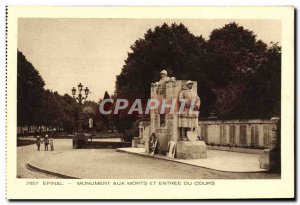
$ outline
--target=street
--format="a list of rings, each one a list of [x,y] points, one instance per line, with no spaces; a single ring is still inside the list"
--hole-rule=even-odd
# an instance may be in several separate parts
[[[118,152],[114,149],[89,149],[73,150],[71,146],[73,142],[69,139],[54,139],[55,151],[43,151],[44,145],[41,146],[41,151],[37,151],[36,145],[31,145],[20,147],[18,147],[17,164],[17,176],[21,178],[57,178],[57,176],[30,170],[26,167],[27,163],[31,165],[48,171],[78,178],[111,179],[169,179],[260,179],[264,178],[268,179],[273,178],[280,178],[280,174],[262,173],[241,173],[225,172],[187,165],[174,162],[157,159]]]

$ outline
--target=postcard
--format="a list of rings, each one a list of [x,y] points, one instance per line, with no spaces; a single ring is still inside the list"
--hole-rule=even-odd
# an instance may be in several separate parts
[[[294,113],[294,7],[79,7],[7,6],[7,56],[6,123],[7,177],[6,196],[8,200],[39,199],[94,199],[111,200],[134,199],[148,200],[155,199],[175,200],[182,199],[289,199],[295,198]]]

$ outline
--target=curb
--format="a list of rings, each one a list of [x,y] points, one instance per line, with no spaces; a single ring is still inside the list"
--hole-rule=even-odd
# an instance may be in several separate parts
[[[76,177],[70,176],[63,174],[58,173],[47,170],[34,166],[29,163],[26,164],[26,168],[28,168],[30,170],[43,173],[46,174],[54,176],[65,179],[81,179]]]
[[[162,160],[178,163],[186,165],[190,165],[191,166],[203,168],[215,171],[230,173],[243,173],[247,174],[252,173],[268,173],[268,170],[254,171],[244,171],[246,172],[240,171],[229,171],[216,169],[203,166],[192,164],[190,164],[180,161],[173,160],[165,158],[158,157],[154,156],[150,156],[145,154],[145,155],[140,153],[130,152],[124,150],[116,149],[116,152],[120,152],[135,155],[142,156],[144,157],[157,159]]]

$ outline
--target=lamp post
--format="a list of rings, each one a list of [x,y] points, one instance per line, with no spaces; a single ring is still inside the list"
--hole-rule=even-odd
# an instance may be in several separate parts
[[[93,124],[94,122],[92,116],[89,118],[89,127],[91,131],[91,140],[92,142],[93,130]]]
[[[73,98],[77,100],[79,105],[79,109],[78,124],[78,133],[75,139],[73,139],[73,148],[76,149],[81,148],[83,147],[86,140],[82,131],[82,109],[83,101],[87,99],[89,92],[89,90],[87,86],[83,91],[83,86],[80,82],[78,85],[78,95],[76,98],[76,92],[77,90],[73,86],[72,93]],[[81,92],[84,91],[84,93]]]

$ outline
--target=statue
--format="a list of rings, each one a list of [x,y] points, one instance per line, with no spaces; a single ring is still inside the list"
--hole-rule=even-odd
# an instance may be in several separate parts
[[[159,82],[158,83],[160,84],[170,81],[170,76],[169,78],[166,70],[162,70],[160,73],[161,78]]]
[[[163,95],[165,93],[166,85],[167,82],[175,81],[175,78],[173,77],[169,77],[167,72],[166,70],[162,70],[160,73],[161,77],[161,79],[157,82],[153,84],[157,86],[157,94]]]
[[[187,159],[201,159],[207,157],[206,149],[206,145],[204,141],[199,140],[198,131],[199,133],[198,124],[198,111],[200,107],[200,99],[197,93],[197,82],[193,81],[179,80],[175,80],[175,78],[169,77],[167,71],[164,70],[160,72],[161,78],[159,81],[151,84],[151,98],[157,102],[150,111],[150,121],[147,127],[140,125],[144,129],[140,129],[140,136],[144,136],[145,142],[145,150],[149,155],[160,154],[166,155],[170,158]]]
[[[180,130],[180,135],[181,141],[188,141],[187,136],[187,132],[190,131],[194,132],[197,127],[198,129],[198,111],[200,107],[200,99],[197,93],[198,92],[193,91],[192,89],[193,85],[193,81],[187,81],[186,85],[184,86],[183,87],[179,94],[179,101],[181,106],[180,107],[178,121],[178,126]]]

